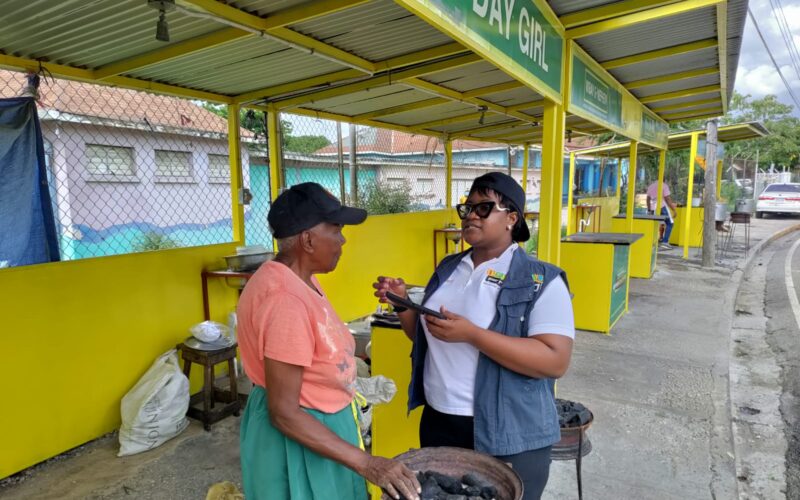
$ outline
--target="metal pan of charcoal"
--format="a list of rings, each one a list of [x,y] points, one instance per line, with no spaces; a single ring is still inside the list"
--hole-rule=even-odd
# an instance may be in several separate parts
[[[470,450],[450,447],[432,447],[412,450],[395,457],[416,473],[422,487],[421,500],[520,500],[523,495],[523,484],[517,473],[506,464],[494,457]],[[383,493],[382,500],[393,500],[388,495]]]

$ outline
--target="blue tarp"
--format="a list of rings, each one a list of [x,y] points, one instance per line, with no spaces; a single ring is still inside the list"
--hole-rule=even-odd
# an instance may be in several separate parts
[[[55,261],[59,260],[59,251],[56,227],[47,180],[44,150],[41,129],[34,99],[30,97],[0,99],[0,265],[16,266]]]

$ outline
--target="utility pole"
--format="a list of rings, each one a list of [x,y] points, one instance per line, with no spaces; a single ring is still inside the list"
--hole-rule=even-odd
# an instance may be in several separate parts
[[[714,267],[715,263],[716,247],[716,190],[717,148],[717,118],[707,121],[706,132],[706,140],[704,188],[703,196],[704,212],[703,241],[702,263],[703,267]]]

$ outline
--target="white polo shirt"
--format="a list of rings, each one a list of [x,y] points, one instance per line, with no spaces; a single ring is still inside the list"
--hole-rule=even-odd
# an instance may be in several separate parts
[[[488,328],[497,313],[496,304],[502,282],[507,274],[515,251],[524,251],[516,244],[512,244],[502,255],[475,267],[470,253],[465,256],[452,274],[425,303],[426,307],[436,310],[443,304],[447,310],[464,317],[480,328]],[[475,379],[480,351],[468,343],[447,343],[432,337],[423,319],[423,327],[428,344],[424,370],[424,386],[427,402],[437,411],[453,415],[472,416]],[[574,322],[571,298],[564,282],[559,276],[545,288],[531,311],[528,324],[528,335],[557,334],[574,338]]]

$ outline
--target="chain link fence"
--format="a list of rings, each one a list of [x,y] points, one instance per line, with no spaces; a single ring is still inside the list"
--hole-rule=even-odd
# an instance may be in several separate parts
[[[48,182],[58,233],[62,260],[113,255],[140,251],[221,243],[232,241],[230,178],[228,164],[227,121],[197,102],[136,91],[43,77],[38,88],[28,86],[25,73],[0,71],[0,98],[31,96],[36,97],[43,138]],[[247,149],[242,147],[242,159],[247,162]]]

